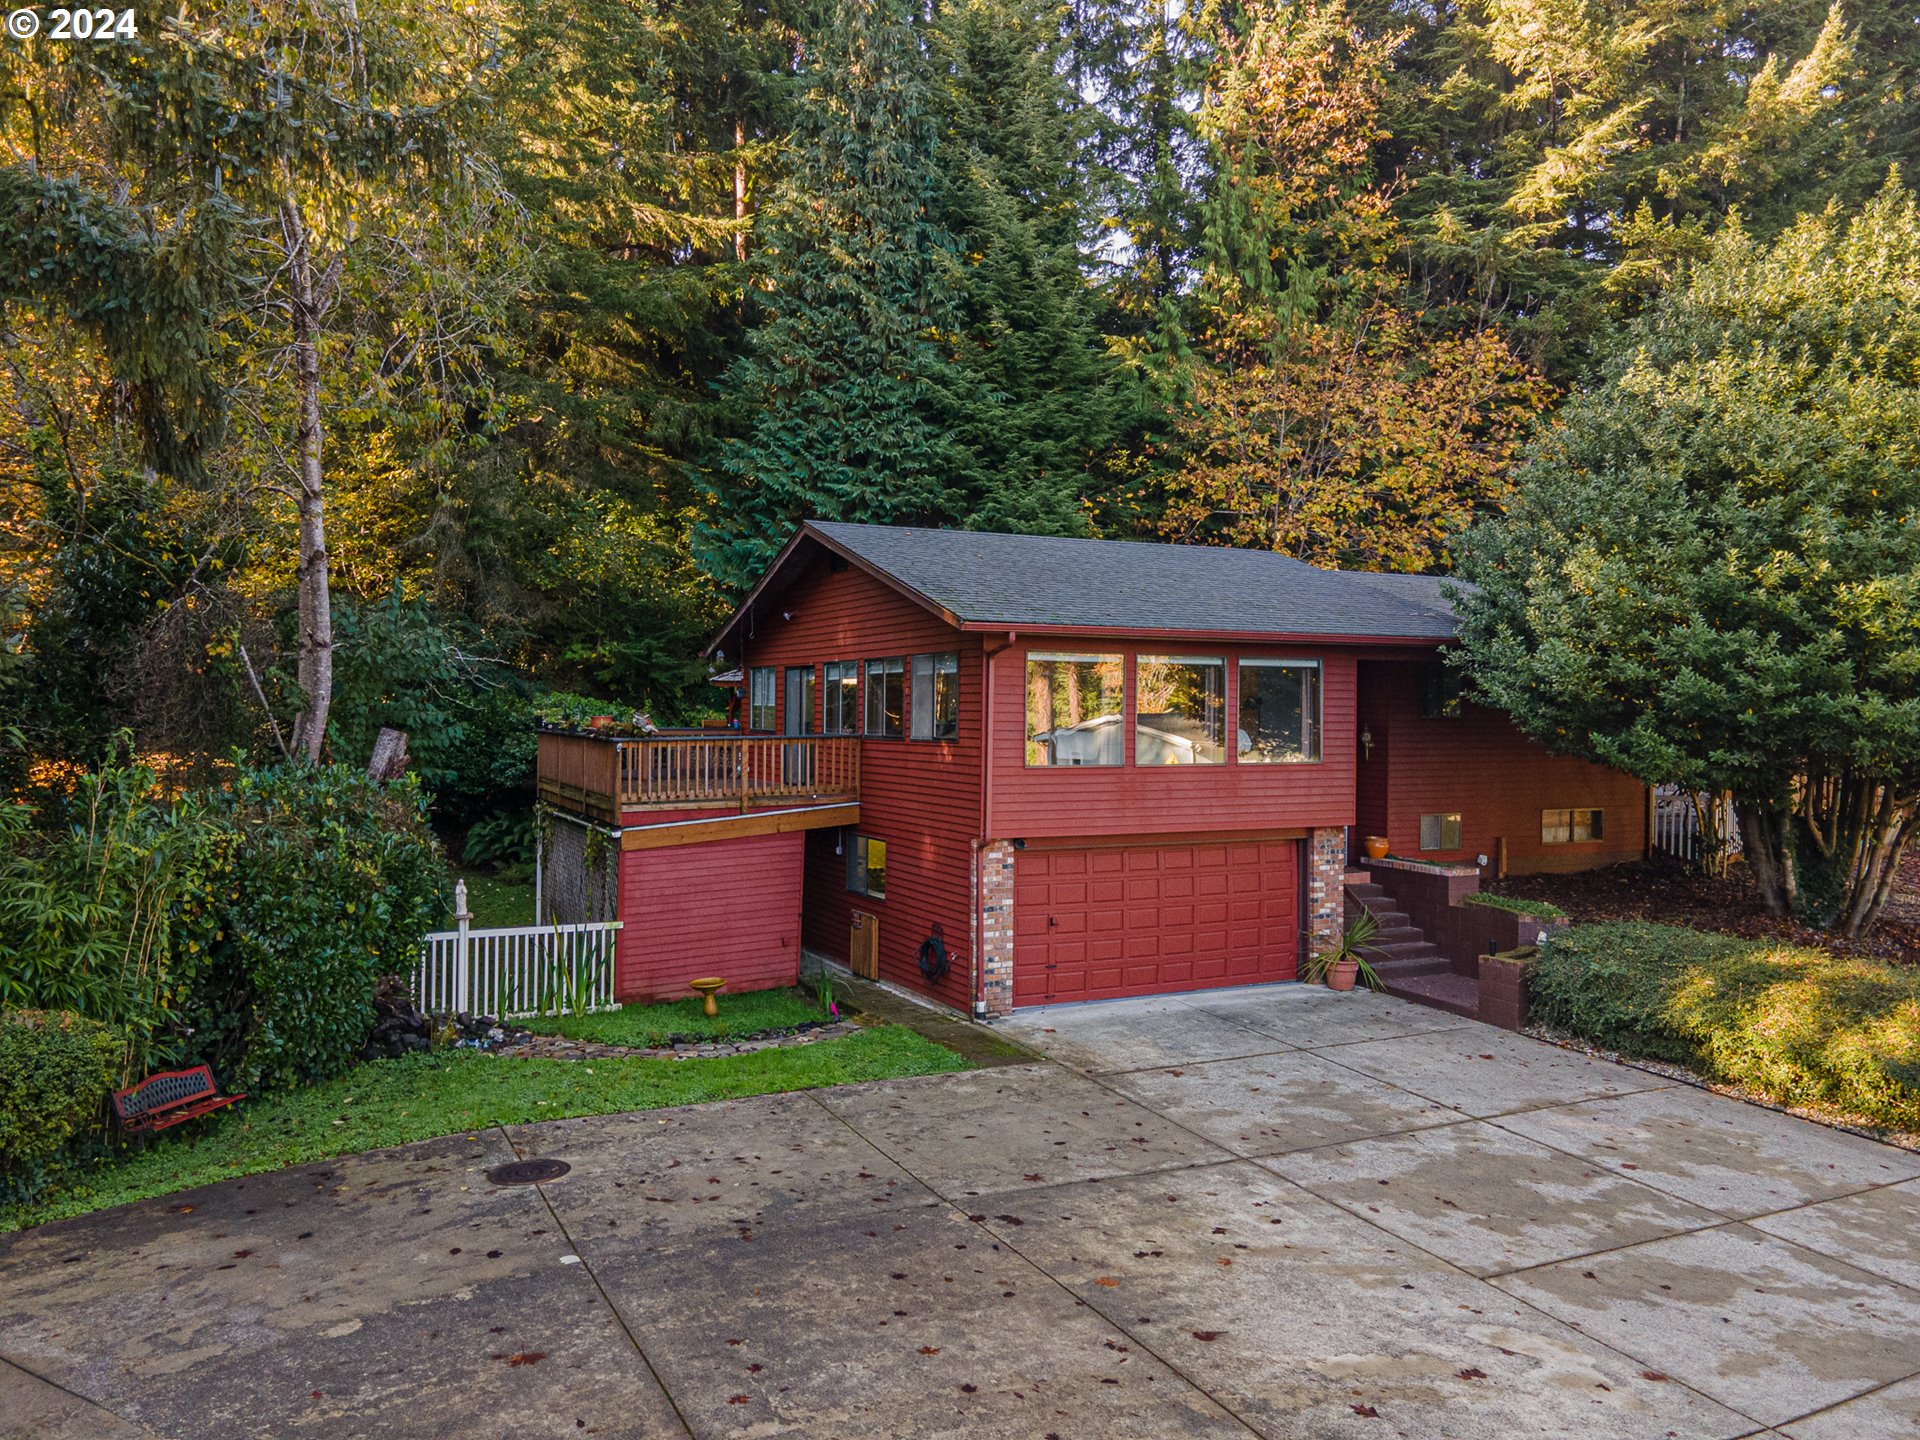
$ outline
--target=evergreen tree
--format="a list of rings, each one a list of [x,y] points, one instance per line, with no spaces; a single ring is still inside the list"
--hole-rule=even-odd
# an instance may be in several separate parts
[[[1080,272],[1080,241],[1085,228],[1088,193],[1077,168],[1077,152],[1088,127],[1064,77],[1061,7],[1052,0],[957,0],[935,15],[929,46],[945,81],[945,129],[937,219],[950,234],[966,237],[956,286],[962,323],[958,362],[974,382],[962,388],[950,421],[975,463],[959,501],[968,524],[984,528],[1055,533],[1084,532],[1088,470],[1116,439],[1121,420],[1114,370],[1093,322],[1096,297]]]
[[[750,584],[800,520],[811,517],[879,522],[934,522],[954,515],[960,495],[954,483],[975,461],[946,425],[947,414],[969,403],[969,376],[953,363],[952,340],[959,322],[954,243],[932,217],[940,189],[937,115],[926,53],[904,0],[840,0],[807,68],[811,82],[799,111],[792,166],[762,215],[754,296],[764,318],[724,381],[741,430],[721,447],[712,516],[695,535],[705,565],[726,584]]]

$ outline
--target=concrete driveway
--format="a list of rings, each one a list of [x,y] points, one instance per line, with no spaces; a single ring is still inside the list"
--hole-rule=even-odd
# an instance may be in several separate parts
[[[1920,1157],[1381,997],[1282,987],[1025,1013],[1008,1028],[1058,1062],[481,1133],[216,1186],[0,1240],[0,1434],[44,1437],[474,1436],[1329,1437],[1912,1437],[1920,1420]],[[517,1155],[565,1158],[572,1173],[537,1189],[492,1187],[483,1172]]]

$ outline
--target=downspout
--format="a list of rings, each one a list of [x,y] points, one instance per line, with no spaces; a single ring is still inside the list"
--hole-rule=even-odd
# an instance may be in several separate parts
[[[1016,632],[1009,630],[1005,643],[989,649],[983,641],[982,652],[983,685],[982,692],[982,794],[981,835],[971,843],[971,978],[970,982],[972,1013],[977,1020],[988,1013],[984,995],[984,970],[981,950],[983,938],[983,898],[978,867],[983,846],[990,837],[991,798],[993,770],[991,754],[993,703],[993,657],[1015,644]]]

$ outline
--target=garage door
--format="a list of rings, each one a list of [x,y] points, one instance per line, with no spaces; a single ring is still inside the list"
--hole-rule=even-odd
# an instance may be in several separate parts
[[[1181,991],[1295,978],[1300,942],[1300,873],[1297,841],[1248,842],[1020,852],[1015,866],[1014,1004],[1020,1006]]]

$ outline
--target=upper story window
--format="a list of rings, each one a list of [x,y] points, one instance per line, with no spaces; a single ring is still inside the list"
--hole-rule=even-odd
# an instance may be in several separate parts
[[[875,737],[900,737],[904,735],[905,707],[905,663],[902,656],[866,661],[865,721],[863,734]]]
[[[1118,654],[1030,653],[1025,671],[1026,759],[1027,766],[1116,766],[1124,763],[1124,660]]]
[[[1243,660],[1239,667],[1239,719],[1235,746],[1239,763],[1300,763],[1320,760],[1322,671],[1319,661],[1271,660]]]
[[[1461,718],[1462,712],[1461,678],[1458,672],[1443,663],[1435,661],[1425,666],[1421,713],[1424,718]]]
[[[912,657],[911,690],[911,738],[918,740],[949,740],[957,737],[959,705],[958,694],[958,657],[956,653],[916,655]]]
[[[1135,700],[1135,764],[1143,766],[1223,763],[1225,758],[1225,662],[1221,658],[1141,655],[1136,659]]]
[[[784,677],[785,693],[785,733],[792,735],[805,735],[813,733],[815,706],[815,672],[812,666],[786,668]]]
[[[749,672],[749,703],[748,724],[750,729],[772,731],[775,727],[776,668],[771,666],[751,668]]]
[[[859,665],[858,661],[830,661],[824,665],[823,732],[830,735],[858,733],[860,716],[858,706]]]

